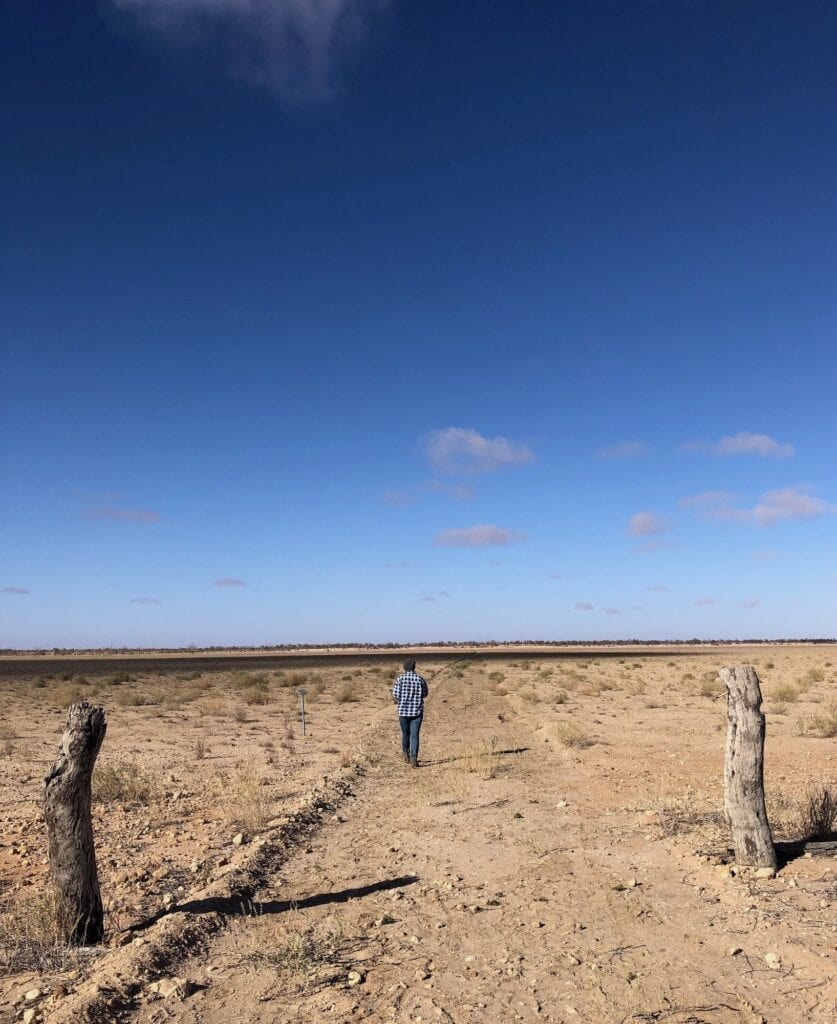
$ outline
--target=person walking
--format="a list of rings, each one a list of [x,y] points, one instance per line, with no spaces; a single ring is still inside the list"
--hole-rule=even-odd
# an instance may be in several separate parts
[[[403,758],[414,768],[418,766],[419,738],[423,718],[424,702],[428,695],[428,686],[424,678],[415,671],[416,665],[415,659],[409,657],[404,663],[404,671],[395,681],[392,692],[392,698],[396,705],[401,729]]]

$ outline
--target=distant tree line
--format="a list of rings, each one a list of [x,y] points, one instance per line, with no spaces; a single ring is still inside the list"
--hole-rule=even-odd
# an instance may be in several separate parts
[[[309,644],[284,644],[249,646],[231,646],[227,645],[145,648],[124,647],[26,649],[0,648],[0,655],[15,656],[117,655],[158,653],[163,654],[202,654],[223,653],[325,651],[361,650],[376,651],[435,648],[470,649],[505,647],[565,647],[682,646],[737,645],[748,646],[804,643],[809,644],[835,644],[837,638],[796,637],[765,639],[746,638],[730,640],[709,639],[613,640],[512,640],[404,642],[370,643],[356,642]]]

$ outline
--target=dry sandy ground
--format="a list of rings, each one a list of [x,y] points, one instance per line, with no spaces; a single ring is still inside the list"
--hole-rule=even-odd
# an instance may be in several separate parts
[[[771,880],[719,863],[728,842],[721,818],[725,717],[717,666],[742,661],[755,663],[762,678],[768,721],[765,780],[776,839],[795,839],[797,803],[810,783],[837,779],[837,742],[822,736],[837,695],[837,651],[830,647],[784,647],[702,653],[510,660],[419,665],[432,679],[419,770],[399,761],[396,721],[386,694],[393,664],[313,668],[306,673],[312,719],[304,741],[293,719],[298,678],[289,669],[250,686],[227,668],[192,679],[148,675],[131,682],[104,682],[83,667],[96,698],[108,708],[109,730],[99,762],[112,791],[133,778],[137,792],[95,807],[100,870],[113,948],[0,979],[0,1022],[19,1020],[28,1008],[40,1019],[155,1022],[297,1021],[464,1022],[547,1021],[801,1024],[837,1020],[837,875],[833,858],[794,858]],[[44,840],[38,820],[37,793],[60,734],[69,680],[4,682],[5,756],[0,756],[0,814],[5,819],[0,864],[6,924],[44,888]],[[164,702],[132,707],[133,693]],[[234,847],[233,836],[242,829],[250,842]]]

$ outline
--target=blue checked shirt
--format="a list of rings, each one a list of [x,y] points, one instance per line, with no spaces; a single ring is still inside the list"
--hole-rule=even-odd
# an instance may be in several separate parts
[[[402,717],[414,717],[423,714],[423,702],[428,694],[428,686],[423,677],[413,671],[408,671],[399,676],[396,680],[391,694],[397,703],[397,714]]]

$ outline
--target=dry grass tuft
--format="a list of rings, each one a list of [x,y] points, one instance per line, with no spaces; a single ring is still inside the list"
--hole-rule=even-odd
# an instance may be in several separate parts
[[[266,678],[252,683],[242,690],[241,696],[243,701],[247,704],[254,705],[265,705],[270,703],[271,697],[268,683]]]
[[[285,688],[296,687],[303,687],[309,682],[309,673],[304,671],[295,671],[286,673],[278,683]]]
[[[0,724],[0,751],[6,756],[11,757],[14,752],[14,745],[12,741],[17,738],[15,730],[11,727],[5,724]]]
[[[227,706],[223,698],[215,696],[206,697],[199,709],[202,713],[217,715],[223,714]]]
[[[794,703],[798,700],[799,694],[799,690],[790,684],[786,683],[781,683],[772,688],[770,695],[771,699],[780,704]]]
[[[239,765],[232,774],[222,773],[214,781],[215,800],[222,817],[230,826],[242,829],[251,834],[258,833],[270,819],[272,802],[265,788],[268,779],[251,765]]]
[[[571,721],[557,723],[553,728],[554,737],[563,747],[582,749],[593,745],[594,741],[588,729],[579,723]]]
[[[697,691],[701,697],[715,698],[724,692],[723,685],[717,673],[709,672],[703,675]]]
[[[50,690],[50,697],[55,707],[62,708],[67,708],[74,703],[80,700],[89,692],[83,684],[83,680],[71,682],[62,682]]]
[[[353,682],[346,682],[340,687],[334,697],[338,703],[353,703],[359,701],[360,698],[355,689]]]
[[[121,689],[108,697],[108,699],[122,706],[131,707],[141,707],[155,702],[150,695],[138,691],[134,689]]]
[[[810,784],[803,794],[790,788],[771,787],[767,789],[766,798],[769,823],[775,839],[782,840],[805,841],[830,838],[837,824],[837,786],[832,782],[822,782],[817,784]]]
[[[51,888],[44,892],[22,894],[13,902],[9,901],[0,908],[0,976],[30,971],[41,973],[65,969],[75,965],[78,955],[67,945],[73,923],[66,914],[56,893]]]
[[[832,703],[824,714],[814,715],[802,720],[798,724],[798,729],[801,735],[810,736],[818,738],[834,738],[837,734],[837,704]]]
[[[139,767],[136,763],[129,761],[118,761],[98,765],[94,770],[92,782],[92,794],[94,803],[150,804],[159,798],[161,789],[159,780]]]
[[[662,837],[670,837],[688,833],[697,830],[714,835],[727,829],[725,816],[722,810],[702,810],[695,807],[695,796],[690,790],[681,795],[669,794],[661,796],[655,808],[657,829]]]
[[[486,781],[495,777],[498,770],[497,754],[499,745],[498,737],[493,737],[489,740],[482,740],[473,747],[460,754],[456,764],[461,770],[469,774],[475,775],[480,779]]]
[[[837,785],[824,782],[818,785],[811,786],[801,802],[800,811],[800,819],[802,838],[806,840],[813,840],[830,838],[837,823]]]
[[[297,912],[290,920],[265,917],[258,917],[248,931],[247,946],[241,956],[242,962],[260,969],[271,968],[286,982],[306,989],[317,982],[324,983],[328,978],[319,977],[328,967],[337,968],[341,966],[339,956],[343,935],[342,926],[338,918],[317,926],[307,924],[302,914]]]

